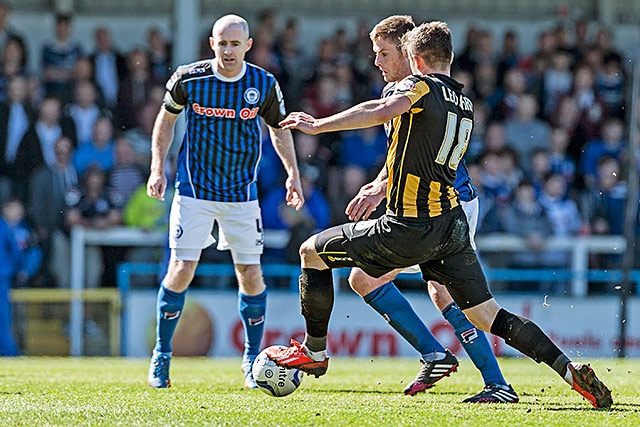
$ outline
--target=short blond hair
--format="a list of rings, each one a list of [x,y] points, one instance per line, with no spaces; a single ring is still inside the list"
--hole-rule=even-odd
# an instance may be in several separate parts
[[[451,32],[446,23],[441,21],[432,21],[421,25],[415,28],[403,36],[402,42],[403,48],[407,50],[410,54],[420,56],[428,66],[434,69],[444,69],[449,67],[451,61],[453,49]]]
[[[394,15],[384,19],[374,26],[369,35],[370,39],[373,41],[380,39],[385,39],[394,43],[400,51],[403,40],[402,39],[404,35],[415,28],[415,24],[412,17],[408,15]]]

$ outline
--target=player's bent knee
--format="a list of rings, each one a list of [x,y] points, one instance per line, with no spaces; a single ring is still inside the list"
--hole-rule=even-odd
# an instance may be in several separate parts
[[[352,269],[348,280],[351,287],[357,294],[363,297],[383,285],[388,281],[382,278],[378,279],[372,277],[366,274],[365,272],[358,268]]]
[[[462,310],[463,312],[474,326],[486,332],[491,332],[491,327],[500,308],[500,307],[493,298],[474,307]]]
[[[445,286],[435,281],[430,280],[427,283],[428,292],[431,299],[435,306],[441,311],[442,311],[453,302],[453,299],[449,293]]]
[[[321,270],[328,268],[328,267],[320,257],[317,252],[315,248],[315,240],[316,238],[315,235],[309,238],[302,243],[300,247],[299,252],[301,260],[301,264],[302,268],[313,268]]]

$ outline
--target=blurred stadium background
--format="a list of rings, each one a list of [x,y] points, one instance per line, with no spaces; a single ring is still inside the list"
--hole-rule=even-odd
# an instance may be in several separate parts
[[[586,356],[640,356],[640,252],[638,248],[638,161],[640,0],[529,1],[515,0],[262,0],[137,0],[15,0],[2,2],[0,101],[0,146],[21,144],[38,121],[47,120],[43,101],[53,97],[54,120],[68,137],[77,179],[71,179],[61,200],[44,198],[52,193],[35,177],[48,166],[19,148],[2,162],[0,194],[5,219],[22,237],[23,254],[32,268],[14,277],[11,295],[15,334],[24,355],[117,355],[147,357],[152,344],[155,291],[166,253],[166,207],[152,204],[133,185],[143,186],[148,165],[149,129],[158,110],[164,83],[175,66],[209,56],[207,37],[214,20],[231,12],[247,18],[255,43],[247,58],[274,73],[282,84],[288,109],[308,111],[323,116],[378,95],[383,84],[373,62],[368,32],[377,21],[391,14],[411,14],[417,22],[436,19],[448,21],[454,35],[455,77],[465,83],[477,109],[474,135],[466,156],[481,192],[481,222],[476,241],[495,293],[503,304],[534,319],[566,349]],[[309,189],[307,209],[298,217],[280,207],[282,174],[266,140],[260,186],[265,229],[264,271],[271,290],[265,345],[284,343],[303,332],[297,297],[297,244],[314,230],[346,221],[342,212],[350,197],[379,170],[384,137],[379,130],[327,135],[318,139],[295,134],[302,172]],[[237,321],[235,283],[229,255],[207,249],[189,297],[190,303],[176,337],[176,354],[224,356],[241,353],[241,327]],[[345,271],[336,271],[337,303],[331,326],[331,353],[351,355],[412,355],[411,350],[347,288]],[[102,172],[87,168],[104,180],[114,217],[92,216],[76,206],[83,187],[83,172],[92,161],[102,164]],[[421,281],[409,274],[397,280],[421,315],[447,345],[457,344],[428,301]],[[10,87],[23,80],[25,115],[15,122]],[[69,41],[56,43],[56,27],[66,25]],[[496,340],[498,354],[515,354]],[[102,141],[108,149],[83,150]]]

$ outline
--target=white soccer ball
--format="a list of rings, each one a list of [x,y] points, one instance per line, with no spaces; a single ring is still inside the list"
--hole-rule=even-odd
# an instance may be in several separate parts
[[[265,348],[257,357],[253,363],[252,368],[252,372],[258,388],[270,396],[281,397],[291,394],[298,388],[302,381],[303,373],[296,369],[282,367],[276,365],[274,361],[269,358],[266,353]],[[284,346],[272,346],[271,348],[287,348]]]

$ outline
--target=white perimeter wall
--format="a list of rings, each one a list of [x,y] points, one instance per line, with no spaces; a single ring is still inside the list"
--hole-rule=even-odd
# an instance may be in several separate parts
[[[618,318],[619,300],[613,297],[578,299],[562,297],[501,297],[497,299],[503,307],[517,314],[521,314],[533,320],[573,359],[617,356],[619,324]],[[242,354],[243,330],[237,311],[237,293],[230,291],[199,291],[194,289],[189,291],[185,310],[174,339],[174,353],[179,354],[190,348],[192,355],[231,356]],[[354,294],[337,294],[329,332],[329,350],[332,356],[418,356],[414,349],[408,344],[372,309]],[[155,291],[134,291],[126,301],[125,315],[127,319],[125,337],[126,357],[149,357],[155,338],[155,304],[157,295]],[[298,295],[293,293],[272,291],[269,295],[263,346],[288,343],[292,337],[301,341],[304,337],[304,322],[300,313]],[[408,296],[413,307],[442,343],[460,356],[465,356],[451,329],[427,297],[416,293]],[[636,298],[628,301],[629,314],[626,322],[629,342],[626,355],[640,358],[640,299]],[[502,339],[490,335],[497,355],[518,356],[518,352],[505,345]]]

